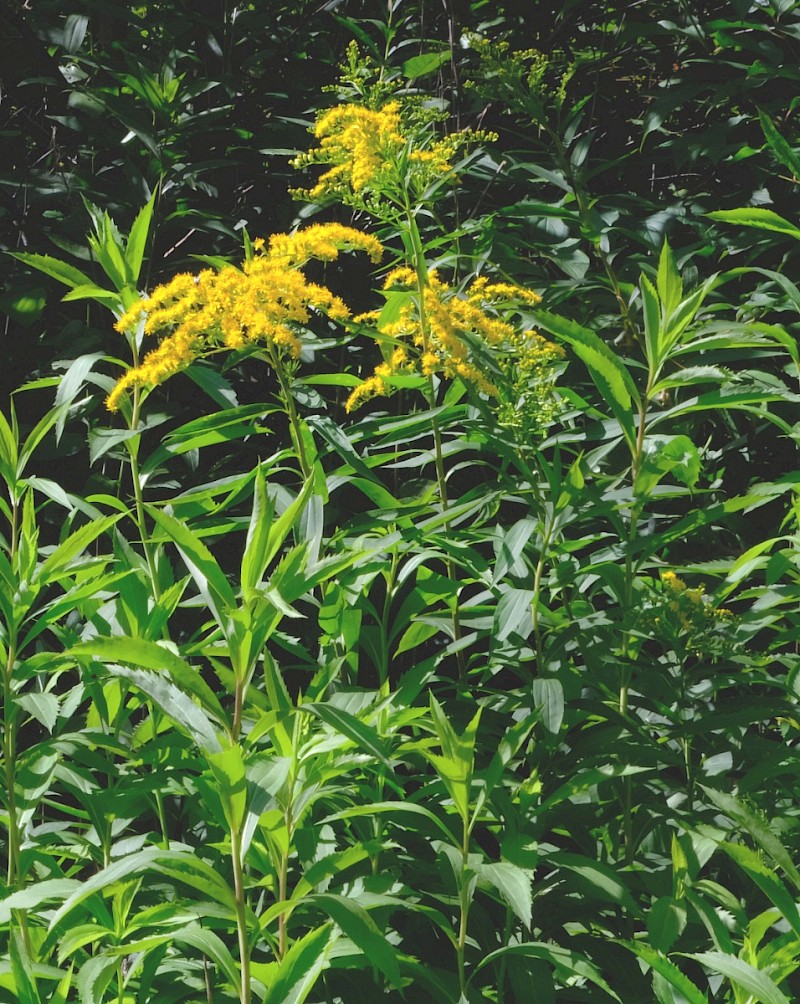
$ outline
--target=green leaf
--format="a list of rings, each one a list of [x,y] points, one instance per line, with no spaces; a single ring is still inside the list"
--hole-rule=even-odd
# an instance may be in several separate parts
[[[380,970],[395,988],[400,989],[400,971],[395,950],[378,928],[367,911],[355,900],[339,895],[325,893],[308,896],[305,902],[319,907],[328,914],[344,933],[363,953],[369,962]]]
[[[769,976],[741,959],[719,952],[706,952],[704,953],[685,953],[687,958],[693,959],[709,969],[724,976],[734,984],[753,996],[761,1004],[791,1004],[790,998],[786,997]]]
[[[486,955],[474,968],[473,975],[477,973],[486,966],[505,956],[518,956],[530,958],[542,959],[550,963],[562,977],[579,976],[596,985],[614,1000],[622,1004],[621,999],[609,985],[595,965],[583,956],[557,945],[540,942],[531,942],[505,946]]]
[[[420,816],[433,825],[444,837],[448,841],[452,842],[453,838],[452,834],[445,824],[429,809],[424,806],[406,800],[393,802],[378,802],[362,805],[353,805],[342,811],[326,818],[322,822],[365,816],[388,814],[402,815],[406,814]]]
[[[497,863],[479,864],[476,869],[479,877],[495,887],[503,899],[525,926],[530,931],[532,917],[533,895],[533,872],[522,868],[509,862],[502,861]]]
[[[52,932],[67,915],[90,896],[124,879],[133,877],[145,870],[161,856],[166,855],[162,848],[149,847],[125,856],[92,875],[80,883],[79,887],[68,897],[50,919],[48,931]]]
[[[612,868],[602,861],[595,861],[582,855],[563,852],[558,852],[547,856],[548,863],[572,872],[579,881],[579,886],[585,894],[606,902],[615,903],[624,906],[633,916],[640,916],[641,912],[626,886]]]
[[[140,638],[120,635],[108,637],[101,636],[73,647],[68,653],[77,658],[89,657],[105,662],[129,663],[133,666],[164,673],[182,690],[196,698],[201,706],[221,723],[225,722],[226,714],[216,695],[204,680],[198,670],[190,665],[172,651],[168,646]]]
[[[15,1000],[20,1004],[42,1004],[41,998],[38,991],[31,961],[20,930],[12,930],[9,941],[9,950],[12,972],[14,977],[16,993]]]
[[[665,315],[671,314],[681,301],[683,293],[683,283],[675,262],[674,256],[668,242],[665,240],[663,244],[659,262],[657,277],[657,290]]]
[[[52,732],[58,717],[59,709],[59,700],[53,693],[35,691],[18,697],[16,701],[17,705],[22,708],[33,718],[45,727],[48,732]]]
[[[80,286],[93,286],[94,284],[90,278],[74,266],[47,255],[18,252],[6,252],[18,260],[56,279],[60,282],[72,288]]]
[[[556,735],[559,731],[563,720],[565,706],[562,682],[554,678],[535,678],[532,684],[532,699],[535,707],[539,713],[542,723],[549,733]]]
[[[392,769],[385,743],[374,729],[350,713],[330,703],[306,703],[301,706],[302,710],[313,714],[337,731],[351,740],[359,747],[388,767]]]
[[[643,942],[638,942],[619,940],[618,942],[641,959],[685,997],[688,1004],[708,1004],[708,997],[670,961],[662,954]]]
[[[30,327],[38,321],[42,314],[46,305],[46,297],[44,288],[37,285],[17,289],[0,296],[0,310],[7,314],[18,324],[25,328]]]
[[[647,926],[650,943],[659,951],[667,953],[683,931],[687,921],[687,914],[685,905],[676,900],[671,896],[662,896],[655,901],[647,912]]]
[[[237,606],[234,592],[216,560],[208,549],[186,524],[150,505],[148,510],[157,525],[178,548],[197,588],[223,631],[227,631],[229,615]]]
[[[537,322],[548,331],[570,344],[578,357],[584,362],[604,401],[612,411],[631,449],[635,449],[636,435],[633,405],[638,410],[641,404],[639,395],[630,373],[617,355],[591,331],[566,318],[544,311],[535,311],[534,315]]]
[[[259,467],[256,472],[252,510],[241,567],[241,580],[242,592],[246,596],[260,583],[267,566],[266,561],[270,531],[274,518],[274,505],[267,493],[263,473]]]
[[[76,983],[80,998],[80,1004],[105,1004],[107,989],[118,971],[119,965],[119,959],[113,954],[107,955],[102,953],[92,957],[81,966],[78,974]]]
[[[790,855],[769,827],[768,823],[731,794],[701,786],[715,806],[740,825],[745,832],[781,867],[797,889],[800,889],[800,874]]]
[[[42,904],[55,900],[61,900],[66,898],[82,886],[82,882],[76,879],[64,879],[43,880],[11,894],[0,901],[0,925],[8,924],[14,910],[34,910]]]
[[[155,204],[157,194],[155,191],[150,199],[141,209],[137,215],[131,228],[126,245],[125,258],[129,270],[131,284],[134,285],[138,282]]]
[[[67,572],[74,561],[91,543],[108,530],[121,518],[118,514],[98,519],[84,525],[64,540],[49,556],[38,569],[37,578],[42,585],[46,585]]]
[[[9,486],[16,486],[17,472],[19,462],[18,439],[14,431],[2,411],[0,411],[0,474]]]
[[[763,110],[759,109],[759,120],[767,142],[779,161],[785,165],[793,174],[795,181],[800,180],[800,159],[793,149],[775,127],[771,119]]]
[[[730,210],[720,210],[705,214],[711,219],[722,222],[764,229],[800,239],[800,228],[791,223],[771,210],[760,208],[741,208]]]
[[[534,590],[522,589],[505,586],[502,590],[500,599],[495,609],[493,618],[492,639],[496,642],[503,642],[513,634],[525,638],[532,629],[532,614],[531,607],[534,597]]]
[[[293,944],[282,961],[278,964],[276,974],[268,989],[264,1004],[302,1004],[314,987],[320,974],[325,967],[334,942],[333,932],[329,925],[324,925],[310,932]]]
[[[697,448],[686,435],[671,436],[657,435],[647,435],[644,440],[641,463],[635,483],[635,490],[638,495],[648,496],[665,475],[670,473],[679,481],[691,488],[696,484],[701,468],[701,461]]]
[[[202,709],[183,691],[179,689],[160,673],[123,666],[110,665],[106,667],[110,674],[127,680],[158,705],[165,714],[182,729],[203,750],[211,753],[218,752],[221,748],[218,732],[213,723]]]
[[[90,299],[106,304],[111,308],[119,307],[121,303],[119,291],[109,290],[93,283],[89,283],[73,287],[62,299],[66,302]]]
[[[640,277],[640,287],[642,298],[644,322],[645,340],[648,364],[652,373],[657,373],[663,362],[661,318],[661,309],[658,294],[647,276],[643,274]]]
[[[403,74],[409,79],[414,79],[432,73],[439,69],[442,65],[450,60],[451,56],[450,51],[446,50],[441,52],[422,53],[407,60],[403,63],[402,70]]]
[[[212,931],[194,924],[176,930],[172,935],[172,940],[178,944],[185,944],[197,950],[210,959],[225,975],[228,980],[234,987],[240,983],[240,971],[238,963],[232,956],[224,942]]]
[[[215,790],[221,801],[230,832],[241,833],[247,807],[247,783],[241,747],[235,744],[217,753],[208,754],[206,758],[215,780]]]
[[[794,896],[780,881],[776,874],[764,864],[762,857],[747,846],[723,841],[720,846],[752,879],[761,890],[779,910],[794,932],[800,937],[800,916]]]

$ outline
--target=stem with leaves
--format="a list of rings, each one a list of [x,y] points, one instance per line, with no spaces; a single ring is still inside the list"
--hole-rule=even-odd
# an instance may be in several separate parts
[[[415,213],[407,190],[404,190],[404,209],[408,235],[412,249],[414,270],[416,277],[416,295],[424,352],[428,351],[430,340],[430,325],[425,302],[425,295],[429,285],[429,277],[424,251]],[[439,501],[444,515],[448,513],[449,505],[443,455],[443,447],[441,431],[435,411],[436,407],[436,389],[433,376],[428,374],[425,392],[431,415],[431,427],[434,445],[434,460]],[[462,633],[457,599],[452,611],[453,636],[456,643],[460,641]],[[466,665],[460,645],[456,654],[459,679],[463,684],[466,678]],[[454,568],[451,560],[447,557],[446,566],[448,577],[454,580]],[[449,529],[449,520],[444,523],[444,530]]]

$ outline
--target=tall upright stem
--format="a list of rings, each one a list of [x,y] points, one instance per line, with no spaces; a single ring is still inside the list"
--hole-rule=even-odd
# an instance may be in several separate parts
[[[428,351],[430,343],[430,327],[425,300],[426,291],[429,287],[429,278],[421,238],[412,206],[407,192],[404,192],[404,207],[413,254],[413,261],[416,278],[418,308],[423,344],[423,351]],[[436,391],[432,375],[427,376],[426,394],[428,405],[431,411],[431,426],[434,444],[434,461],[439,498],[442,511],[447,517],[449,503],[443,457],[443,445],[440,427],[435,413],[436,401]],[[462,636],[457,596],[452,616],[454,641],[458,643]],[[456,656],[459,678],[463,683],[466,678],[466,667],[462,650],[459,646]],[[451,560],[447,557],[446,564],[449,579],[454,579],[454,570]],[[444,525],[445,530],[449,529],[450,523],[446,518]]]
[[[270,347],[270,362],[278,378],[283,403],[289,420],[298,460],[304,480],[310,478],[311,468],[303,440],[301,422],[294,401],[283,363],[279,353],[274,347]]]
[[[636,485],[643,455],[648,404],[649,404],[650,382],[643,396],[638,418],[638,427],[631,465],[631,479],[632,501],[625,560],[624,599],[624,614],[628,616],[633,604],[633,586],[635,570],[632,552],[637,534],[642,505],[635,497]],[[623,627],[619,697],[619,712],[621,717],[627,717],[629,708],[629,694],[632,672],[630,663],[632,632],[627,628]],[[627,775],[623,780],[623,841],[625,860],[627,864],[632,864],[634,849],[632,815],[632,779]]]
[[[470,830],[467,820],[464,820],[461,851],[461,878],[459,894],[459,905],[460,909],[459,928],[457,939],[457,961],[460,995],[462,1000],[467,1000],[466,962],[465,957],[468,928],[468,919],[470,903],[470,894],[467,876],[469,853],[469,840]]]
[[[231,852],[234,880],[235,906],[240,964],[241,979],[240,992],[240,1004],[251,1004],[252,998],[252,993],[250,971],[250,954],[246,915],[247,910],[242,853],[241,835],[237,828],[231,831]]]
[[[15,623],[10,623],[6,626],[8,631],[6,660],[3,669],[3,754],[8,814],[8,845],[7,884],[9,889],[15,888],[21,876],[20,861],[20,841],[15,786],[16,742],[16,710],[14,706],[13,673],[17,655],[17,632]],[[13,569],[19,542],[19,506],[14,488],[11,488],[11,540],[9,556],[9,563]]]
[[[144,506],[142,484],[138,458],[140,434],[126,441],[130,462],[131,474],[134,496],[136,525],[142,541],[142,545],[154,596],[157,600],[160,595],[160,589],[155,558],[148,536]],[[130,429],[136,433],[139,427],[141,400],[141,392],[139,387],[134,387],[133,400]]]
[[[405,200],[405,210],[409,236],[412,244],[414,269],[417,282],[417,295],[420,326],[423,342],[423,351],[428,352],[430,343],[430,327],[425,298],[426,291],[429,287],[428,273],[421,238],[412,207],[406,193]],[[431,422],[434,441],[434,460],[441,507],[446,512],[448,505],[447,489],[444,470],[441,432],[436,415],[432,414]],[[436,401],[436,392],[433,378],[430,374],[427,378],[426,394],[431,411],[435,411]]]

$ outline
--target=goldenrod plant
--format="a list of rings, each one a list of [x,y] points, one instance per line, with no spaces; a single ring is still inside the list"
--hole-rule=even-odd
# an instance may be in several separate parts
[[[419,1004],[632,1004],[787,1004],[800,997],[798,550],[796,192],[800,166],[789,98],[799,16],[783,3],[740,5],[735,18],[675,4],[457,7],[393,0],[367,15],[352,3],[190,10],[149,3],[82,14],[44,0],[23,10],[37,33],[19,32],[20,46],[41,44],[35,86],[21,86],[13,51],[3,66],[4,143],[37,119],[28,94],[47,92],[46,151],[26,132],[21,187],[0,167],[0,219],[19,228],[0,304],[8,319],[9,360],[30,360],[0,417],[0,1004],[350,1004],[381,999]]]

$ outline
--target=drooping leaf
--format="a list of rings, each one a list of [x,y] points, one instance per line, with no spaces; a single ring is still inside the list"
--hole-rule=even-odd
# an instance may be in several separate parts
[[[791,1004],[790,1000],[766,973],[757,969],[743,960],[721,952],[687,953],[687,956],[709,969],[724,976],[734,984],[753,996],[761,1004]]]
[[[332,928],[328,925],[323,925],[309,932],[294,943],[279,964],[274,978],[268,987],[264,1004],[302,1004],[313,989],[319,976],[325,967],[335,940]]]
[[[307,902],[316,905],[329,915],[351,941],[362,951],[369,963],[376,966],[386,977],[393,986],[400,989],[400,970],[395,949],[380,931],[367,910],[353,899],[344,896],[327,893],[308,896]]]

